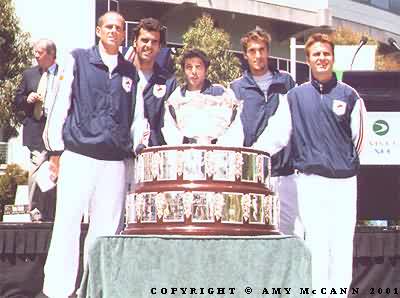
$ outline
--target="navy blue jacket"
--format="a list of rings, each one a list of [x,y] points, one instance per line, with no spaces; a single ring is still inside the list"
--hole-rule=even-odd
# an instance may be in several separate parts
[[[292,117],[293,129],[293,157],[294,167],[300,171],[309,174],[314,174],[331,178],[342,178],[351,177],[357,174],[359,167],[359,158],[352,140],[351,123],[351,114],[357,100],[359,100],[359,96],[353,88],[333,77],[329,82],[321,83],[314,79],[295,88],[289,92],[288,97]]]
[[[273,76],[272,81],[268,90],[268,99],[266,102],[264,94],[257,84],[249,71],[245,71],[242,77],[232,82],[231,87],[238,99],[243,101],[243,105],[241,117],[245,137],[243,146],[248,147],[252,146],[268,125],[269,118],[274,115],[278,107],[280,94],[286,94],[289,90],[295,86],[295,83],[290,75],[286,72],[280,71],[276,69],[272,71]],[[289,148],[284,148],[272,157],[272,176],[290,175],[294,170],[289,159]]]
[[[29,151],[35,151],[33,150],[41,151],[45,150],[45,146],[42,137],[46,121],[46,117],[42,117],[40,120],[36,120],[33,116],[33,111],[35,104],[27,102],[27,98],[31,92],[37,92],[38,85],[43,72],[39,66],[35,66],[24,71],[22,76],[22,80],[17,90],[14,104],[17,111],[24,111],[24,117],[22,121],[23,127],[23,145],[28,147]]]
[[[213,85],[207,78],[204,82],[202,89],[201,88],[200,93],[208,95],[217,96],[223,95],[225,91],[224,87],[221,85],[215,84]],[[187,90],[187,86],[185,85],[181,87],[181,92],[182,96],[184,96]]]
[[[173,91],[176,89],[177,83],[174,75],[172,75],[164,69],[160,68],[155,62],[153,70],[153,74],[143,92],[144,108],[144,116],[149,120],[150,129],[149,146],[156,146],[165,145],[166,143],[162,134],[161,129],[164,125],[163,120],[164,111],[165,107],[164,106],[165,102]]]
[[[110,79],[108,68],[101,59],[98,47],[96,46],[89,49],[78,49],[71,52],[75,60],[74,69],[74,79],[72,85],[72,103],[63,128],[63,137],[65,149],[94,158],[102,160],[121,160],[131,155],[132,144],[130,129],[134,113],[133,96],[138,79],[136,71],[132,64],[126,61],[120,53],[118,60],[118,65],[113,71]]]

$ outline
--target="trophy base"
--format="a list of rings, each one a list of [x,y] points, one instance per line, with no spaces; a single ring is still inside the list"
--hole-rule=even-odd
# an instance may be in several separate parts
[[[183,235],[206,236],[212,235],[213,236],[249,236],[272,235],[280,235],[281,233],[274,226],[249,224],[205,223],[194,223],[190,224],[174,223],[132,223],[127,225],[126,229],[121,233],[125,235]]]
[[[215,235],[238,236],[279,235],[279,198],[272,193],[269,188],[270,168],[270,159],[267,153],[249,148],[243,148],[212,146],[184,145],[180,146],[172,146],[152,147],[144,149],[138,157],[135,170],[135,192],[128,196],[126,204],[126,227],[123,234],[172,235]]]

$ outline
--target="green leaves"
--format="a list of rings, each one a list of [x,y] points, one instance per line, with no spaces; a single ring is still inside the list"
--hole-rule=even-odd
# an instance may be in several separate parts
[[[0,216],[4,205],[13,204],[15,197],[16,193],[17,185],[27,184],[28,178],[28,172],[23,170],[21,167],[16,164],[9,164],[5,170],[4,174],[0,175]]]
[[[16,135],[16,128],[19,124],[19,122],[13,108],[13,103],[15,95],[15,91],[20,81],[20,77],[24,69],[30,65],[33,57],[33,50],[31,46],[28,33],[24,33],[20,28],[11,0],[0,0],[0,54],[0,124],[8,133],[8,137]]]
[[[231,45],[230,42],[230,36],[221,28],[216,28],[212,17],[208,15],[203,15],[202,17],[196,20],[194,26],[190,28],[183,36],[183,48],[178,51],[178,57],[175,59],[178,79],[182,84],[183,80],[183,71],[180,65],[182,54],[186,49],[198,48],[206,53],[210,60],[210,66],[208,70],[208,79],[213,83],[217,83],[226,86],[234,79],[238,78],[241,74],[240,62],[234,54],[229,51]]]

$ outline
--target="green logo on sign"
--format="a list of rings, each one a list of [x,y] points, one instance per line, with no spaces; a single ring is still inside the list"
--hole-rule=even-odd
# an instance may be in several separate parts
[[[373,125],[373,130],[377,135],[382,136],[388,133],[389,129],[389,127],[388,123],[384,120],[377,120]]]

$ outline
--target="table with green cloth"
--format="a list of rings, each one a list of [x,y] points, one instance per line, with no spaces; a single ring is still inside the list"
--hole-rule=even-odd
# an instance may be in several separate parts
[[[88,263],[81,286],[81,297],[96,298],[187,297],[226,297],[258,297],[262,296],[275,297],[311,297],[306,292],[311,286],[311,255],[302,241],[294,237],[282,236],[235,237],[225,236],[152,236],[129,235],[129,236],[100,237],[90,251]]]

